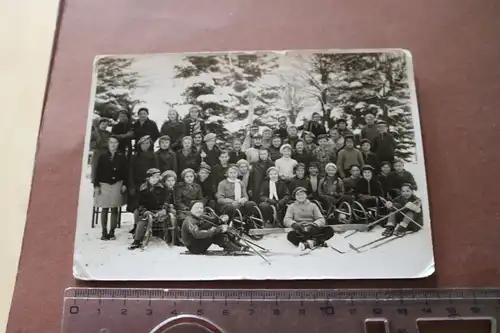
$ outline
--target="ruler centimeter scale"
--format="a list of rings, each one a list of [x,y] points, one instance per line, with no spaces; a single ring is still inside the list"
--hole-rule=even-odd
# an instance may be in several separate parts
[[[356,333],[366,332],[369,325],[381,325],[386,332],[405,333],[419,332],[418,325],[443,319],[456,321],[471,320],[486,322],[491,332],[496,332],[496,321],[500,315],[500,289],[380,289],[376,290],[308,289],[292,290],[278,289],[272,290],[219,289],[134,289],[92,288],[70,288],[65,291],[63,315],[63,333],[113,333],[118,332],[183,333],[220,333],[317,332],[343,332]]]

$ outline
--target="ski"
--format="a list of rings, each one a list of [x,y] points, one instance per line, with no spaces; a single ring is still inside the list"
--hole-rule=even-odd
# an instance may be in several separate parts
[[[310,248],[303,250],[300,254],[299,252],[299,256],[303,256],[307,255],[320,248],[324,248],[329,246],[325,243],[319,245],[312,247],[314,248]]]
[[[256,254],[250,252],[232,251],[215,250],[211,250],[201,254],[194,254],[188,251],[182,252],[181,255],[191,255],[200,256],[198,255],[207,256],[255,256]]]
[[[336,252],[340,254],[345,254],[346,252],[340,250],[330,245],[329,247]]]

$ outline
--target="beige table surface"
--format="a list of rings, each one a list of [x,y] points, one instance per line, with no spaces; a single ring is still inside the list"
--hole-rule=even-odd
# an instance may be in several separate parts
[[[0,262],[3,270],[0,276],[0,332],[5,332],[21,248],[28,204],[37,138],[42,111],[46,80],[49,67],[53,38],[56,26],[59,0],[2,0],[0,4],[0,44],[2,48],[0,55],[1,74],[0,79],[0,99],[2,103],[2,118],[0,122],[0,149],[3,157],[11,156],[0,163],[0,210],[2,218],[2,239],[0,243]]]

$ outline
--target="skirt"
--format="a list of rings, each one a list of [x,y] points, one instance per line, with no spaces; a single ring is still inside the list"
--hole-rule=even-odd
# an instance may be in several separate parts
[[[121,190],[123,184],[122,180],[114,184],[100,183],[101,192],[100,194],[94,193],[94,206],[101,208],[116,208],[121,207],[124,203],[124,197]]]

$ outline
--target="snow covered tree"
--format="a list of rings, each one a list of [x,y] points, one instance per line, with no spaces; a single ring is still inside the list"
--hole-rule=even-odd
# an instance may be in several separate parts
[[[96,70],[97,80],[95,94],[94,113],[101,117],[117,119],[117,110],[126,109],[131,116],[134,106],[141,101],[134,98],[132,94],[135,89],[139,87],[140,74],[130,69],[134,60],[129,58],[104,57],[96,61]]]
[[[230,54],[223,55],[187,56],[182,63],[174,68],[176,78],[184,79],[185,90],[183,94],[186,104],[198,105],[202,107],[208,130],[215,133],[224,140],[228,140],[235,129],[224,127],[229,123],[237,123],[248,118],[249,108],[248,94],[252,94],[255,98],[253,119],[255,123],[268,123],[271,112],[266,112],[272,110],[279,95],[280,86],[270,73],[277,67],[277,57],[271,54],[266,53]]]

